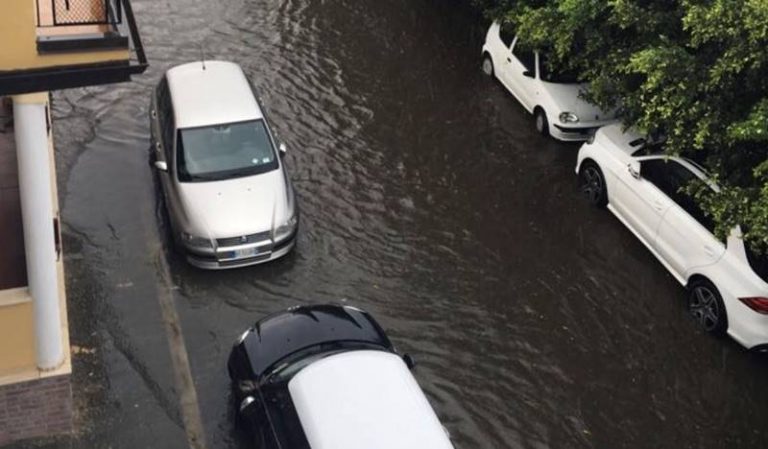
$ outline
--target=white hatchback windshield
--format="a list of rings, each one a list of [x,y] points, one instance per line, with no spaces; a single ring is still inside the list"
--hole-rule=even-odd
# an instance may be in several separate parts
[[[196,182],[228,179],[254,175],[278,169],[277,157],[264,120],[254,120],[245,122],[226,124],[204,127],[180,129],[177,141],[177,165],[179,182]]]
[[[545,53],[539,53],[540,63],[540,77],[542,81],[563,84],[576,84],[579,82],[578,75],[575,71],[562,68],[555,69]]]

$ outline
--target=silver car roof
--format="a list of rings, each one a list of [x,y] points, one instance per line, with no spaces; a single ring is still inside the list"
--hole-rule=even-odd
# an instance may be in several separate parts
[[[263,118],[263,114],[259,105],[253,94],[248,80],[240,67],[235,63],[220,61],[200,61],[181,65],[168,70],[166,75],[173,105],[176,128],[187,128],[246,121]]]

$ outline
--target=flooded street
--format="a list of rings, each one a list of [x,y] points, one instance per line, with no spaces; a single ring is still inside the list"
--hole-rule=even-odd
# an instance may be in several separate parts
[[[75,400],[83,411],[74,447],[188,447],[158,295],[160,257],[169,257],[170,279],[197,393],[207,448],[248,448],[234,424],[225,364],[232,343],[242,330],[264,315],[297,304],[342,301],[368,310],[379,320],[399,349],[417,360],[416,376],[458,448],[768,448],[768,360],[745,352],[734,342],[701,335],[685,311],[684,291],[633,235],[606,211],[593,210],[578,195],[574,170],[577,147],[537,136],[532,119],[501,86],[482,75],[479,67],[482,36],[476,16],[458,1],[418,0],[135,0],[134,7],[151,68],[132,83],[56,93],[53,106],[65,242],[72,343],[75,350]],[[258,89],[274,130],[288,147],[287,166],[299,199],[302,221],[296,250],[280,261],[246,269],[207,273],[187,265],[179,256],[162,252],[168,233],[152,170],[148,167],[150,91],[170,66],[199,59],[202,51],[209,58],[239,62]]]

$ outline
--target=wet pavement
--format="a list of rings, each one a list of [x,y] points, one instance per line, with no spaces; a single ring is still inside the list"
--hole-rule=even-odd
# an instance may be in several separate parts
[[[768,362],[733,343],[700,334],[685,313],[684,292],[645,248],[608,212],[591,209],[578,195],[573,167],[578,146],[560,144],[534,134],[532,119],[499,85],[482,76],[478,64],[482,37],[477,18],[458,1],[418,0],[191,0],[133,2],[152,68],[131,84],[67,91],[56,95],[53,104],[67,257],[66,263],[79,430],[74,437],[30,445],[85,448],[188,447],[161,303],[164,263],[170,264],[170,283],[194,380],[207,448],[245,448],[245,439],[234,429],[225,364],[231,343],[242,330],[261,316],[293,305],[340,300],[366,309],[377,317],[400,350],[417,358],[416,376],[459,448],[763,448],[768,446]],[[300,201],[302,220],[297,249],[286,258],[267,265],[225,272],[203,272],[162,251],[168,233],[148,161],[148,103],[150,90],[169,66],[200,58],[200,42],[208,58],[238,61],[253,79],[276,132],[288,146],[287,164]]]

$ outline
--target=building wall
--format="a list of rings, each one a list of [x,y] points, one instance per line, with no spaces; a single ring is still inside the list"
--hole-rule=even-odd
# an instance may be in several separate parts
[[[2,46],[0,53],[0,71],[8,71],[80,64],[85,64],[115,61],[129,61],[129,50],[92,51],[60,54],[39,55],[37,49],[37,33],[36,0],[1,0],[0,5],[0,42]]]
[[[70,376],[64,375],[33,380],[26,382],[0,386],[0,446],[18,440],[35,437],[54,435],[69,432],[71,428],[73,409]]]
[[[0,377],[29,369],[35,367],[35,347],[33,321],[32,300],[29,296],[26,288],[0,291]]]
[[[38,369],[35,339],[34,304],[27,288],[0,289],[0,446],[21,439],[52,435],[70,431],[72,427],[71,367],[63,260],[62,254],[56,263],[61,331],[64,359],[60,366],[51,371],[42,371]],[[58,205],[53,140],[49,129],[48,134],[48,152],[50,159],[51,195],[54,216],[58,216]],[[26,264],[24,257],[15,257],[9,252],[0,251],[0,259],[5,258],[10,265]],[[24,95],[24,101],[45,104],[48,100],[48,93]],[[6,142],[12,142],[14,133],[5,129]],[[11,234],[0,234],[0,244],[4,244]],[[24,243],[22,238],[17,242],[24,251]],[[12,168],[14,164],[8,164],[8,169]],[[13,151],[17,150],[13,144]]]

